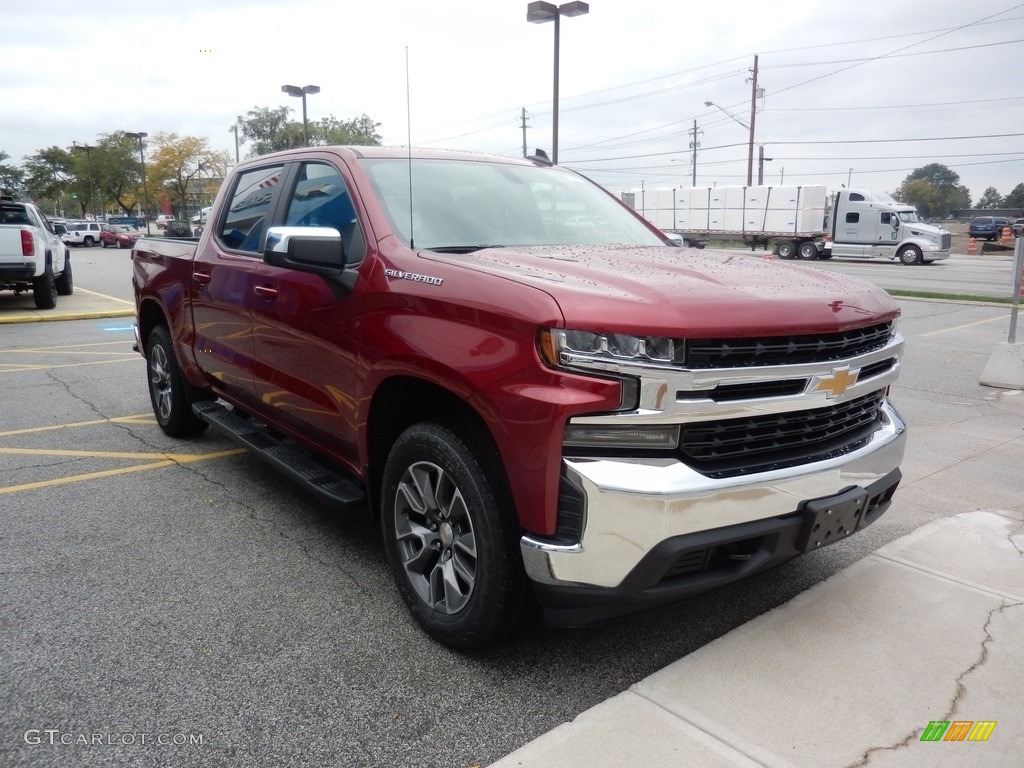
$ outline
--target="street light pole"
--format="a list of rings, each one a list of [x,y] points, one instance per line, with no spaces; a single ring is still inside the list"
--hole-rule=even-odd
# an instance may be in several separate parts
[[[554,21],[554,51],[553,90],[552,151],[551,160],[554,165],[558,165],[558,127],[559,105],[559,65],[560,43],[560,16],[570,16],[568,17],[583,15],[589,13],[589,3],[577,1],[556,5],[552,3],[539,1],[528,3],[527,21],[531,23],[544,23],[550,21]]]
[[[302,101],[303,129],[303,146],[308,148],[308,128],[306,102],[306,94],[316,94],[320,92],[320,87],[316,85],[308,85],[301,87],[290,85],[282,85],[281,90],[291,96],[300,97]]]
[[[86,144],[80,144],[74,140],[72,148],[85,151],[87,156],[87,164],[89,179],[89,188],[90,192],[89,203],[95,220],[96,217],[95,208],[95,194],[92,169],[91,164],[91,150],[97,147]]]
[[[151,235],[149,211],[148,190],[147,185],[143,146],[143,139],[148,136],[148,132],[126,132],[126,136],[134,138],[138,140],[144,197],[143,198],[145,209],[143,214],[146,224],[147,235]]]
[[[847,188],[851,188],[852,174],[853,168],[850,168],[848,172],[848,177]]]
[[[239,163],[239,149],[238,130],[238,126],[239,125],[235,124],[228,130],[234,134],[236,165]]]

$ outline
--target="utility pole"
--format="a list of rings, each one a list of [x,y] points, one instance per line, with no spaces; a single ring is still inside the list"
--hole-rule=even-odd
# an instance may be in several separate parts
[[[758,55],[755,54],[751,80],[752,84],[749,135],[747,180],[747,186],[751,186],[753,175],[753,161],[755,130],[756,107],[758,72]]]
[[[690,129],[689,134],[693,137],[690,143],[690,147],[692,151],[692,186],[695,187],[696,185],[697,150],[699,146],[698,137],[704,131],[698,130],[696,118],[694,119],[692,129]]]
[[[528,157],[527,146],[527,139],[526,132],[527,126],[526,122],[527,120],[525,107],[521,107],[521,119],[522,141],[523,158]]]

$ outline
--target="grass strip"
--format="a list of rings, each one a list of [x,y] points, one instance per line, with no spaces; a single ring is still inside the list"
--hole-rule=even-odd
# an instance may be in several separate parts
[[[1010,297],[998,297],[964,294],[947,293],[911,290],[891,289],[886,289],[891,296],[900,297],[935,299],[957,301],[968,301],[1001,304],[1012,304],[1014,300]]]

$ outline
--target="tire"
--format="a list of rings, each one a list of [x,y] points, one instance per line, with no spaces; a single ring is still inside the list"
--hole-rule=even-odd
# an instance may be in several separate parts
[[[74,290],[72,266],[69,254],[65,256],[64,269],[60,275],[55,281],[56,292],[60,296],[68,296],[72,295]]]
[[[166,326],[160,325],[153,329],[148,339],[146,356],[149,393],[154,413],[161,429],[168,435],[174,437],[185,437],[201,433],[208,427],[207,423],[194,414],[191,406],[193,401],[189,396],[189,389],[181,372]]]
[[[92,236],[86,236],[83,241],[83,245],[86,247],[92,247],[96,242]]]
[[[37,309],[55,309],[57,300],[57,293],[52,266],[48,258],[43,274],[33,278],[33,297],[35,305]]]
[[[834,253],[830,250],[825,250],[819,253],[818,258],[823,260],[827,260],[833,257]]]
[[[905,265],[912,265],[921,264],[923,261],[923,256],[921,250],[916,246],[912,245],[908,245],[899,252],[898,257],[901,263]]]
[[[525,593],[525,577],[519,551],[519,530],[503,470],[494,445],[469,423],[423,422],[407,428],[395,442],[385,465],[381,496],[381,523],[385,549],[400,593],[411,613],[430,636],[451,648],[464,649],[481,647],[504,639],[518,620]]]
[[[800,259],[807,260],[817,260],[819,257],[819,252],[814,242],[806,241],[799,244],[798,248],[798,252]]]
[[[781,241],[777,247],[777,251],[779,258],[788,260],[793,259],[797,251],[797,247],[795,241]]]

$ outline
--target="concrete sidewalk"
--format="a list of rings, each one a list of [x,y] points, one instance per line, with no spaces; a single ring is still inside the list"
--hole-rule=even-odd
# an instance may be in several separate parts
[[[17,295],[7,292],[0,292],[0,324],[36,322],[135,316],[135,307],[133,302],[76,286],[71,296],[58,296],[56,308],[51,310],[39,310],[35,308],[34,300],[31,291]]]
[[[937,520],[887,545],[783,605],[743,625],[493,764],[494,768],[587,768],[652,766],[874,766],[914,768],[921,766],[1024,766],[1024,513],[990,509]],[[952,722],[945,735],[968,734],[955,722],[996,722],[987,740],[920,740],[932,721]]]

